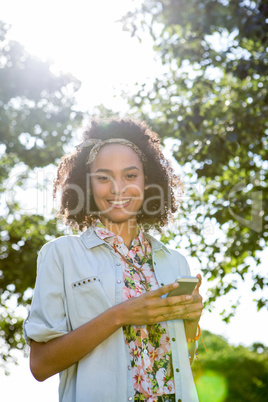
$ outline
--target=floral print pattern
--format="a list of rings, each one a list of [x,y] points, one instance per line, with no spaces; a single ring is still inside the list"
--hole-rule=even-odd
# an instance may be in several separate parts
[[[135,392],[135,401],[139,401],[156,402],[158,396],[175,393],[174,379],[172,369],[170,341],[166,323],[164,322],[152,325],[140,326],[130,325],[123,327],[125,341],[128,346],[132,369],[133,381]],[[145,262],[142,268],[151,290],[158,289],[158,284],[154,272],[152,261],[151,246],[140,231],[138,237],[133,239],[129,249],[125,245],[122,237],[111,232],[102,224],[98,219],[93,226],[97,235],[111,245],[117,244],[117,248],[127,261],[139,267],[142,263],[146,247],[146,253]],[[139,273],[120,256],[124,268],[123,273],[123,281],[124,281],[122,301],[138,296],[145,292],[140,282]]]

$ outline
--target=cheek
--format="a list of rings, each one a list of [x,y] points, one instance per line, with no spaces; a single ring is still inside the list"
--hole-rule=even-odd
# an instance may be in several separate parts
[[[97,182],[92,182],[91,185],[91,190],[93,197],[95,200],[102,197],[107,193],[107,189],[106,186]]]

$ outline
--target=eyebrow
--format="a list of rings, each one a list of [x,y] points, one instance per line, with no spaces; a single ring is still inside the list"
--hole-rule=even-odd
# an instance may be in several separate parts
[[[134,166],[132,166],[122,169],[122,172],[125,172],[131,170],[137,170],[141,171],[140,170],[138,167]],[[94,172],[96,173],[101,172],[109,173],[113,173],[113,171],[108,169],[100,169],[102,168],[98,169]]]

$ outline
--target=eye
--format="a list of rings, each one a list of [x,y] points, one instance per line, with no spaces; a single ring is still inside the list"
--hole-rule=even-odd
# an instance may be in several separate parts
[[[109,177],[107,176],[97,176],[97,180],[100,181],[108,181],[109,179]]]
[[[133,173],[129,174],[127,174],[127,178],[129,179],[133,179],[137,178],[137,174]]]

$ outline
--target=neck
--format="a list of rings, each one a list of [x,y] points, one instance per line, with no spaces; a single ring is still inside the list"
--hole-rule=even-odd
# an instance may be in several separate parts
[[[129,248],[130,245],[133,238],[137,237],[137,236],[139,232],[138,225],[136,219],[137,218],[129,219],[128,221],[116,223],[111,221],[105,217],[101,217],[102,222],[107,228],[109,230],[117,235],[121,236],[123,238],[125,245]]]

